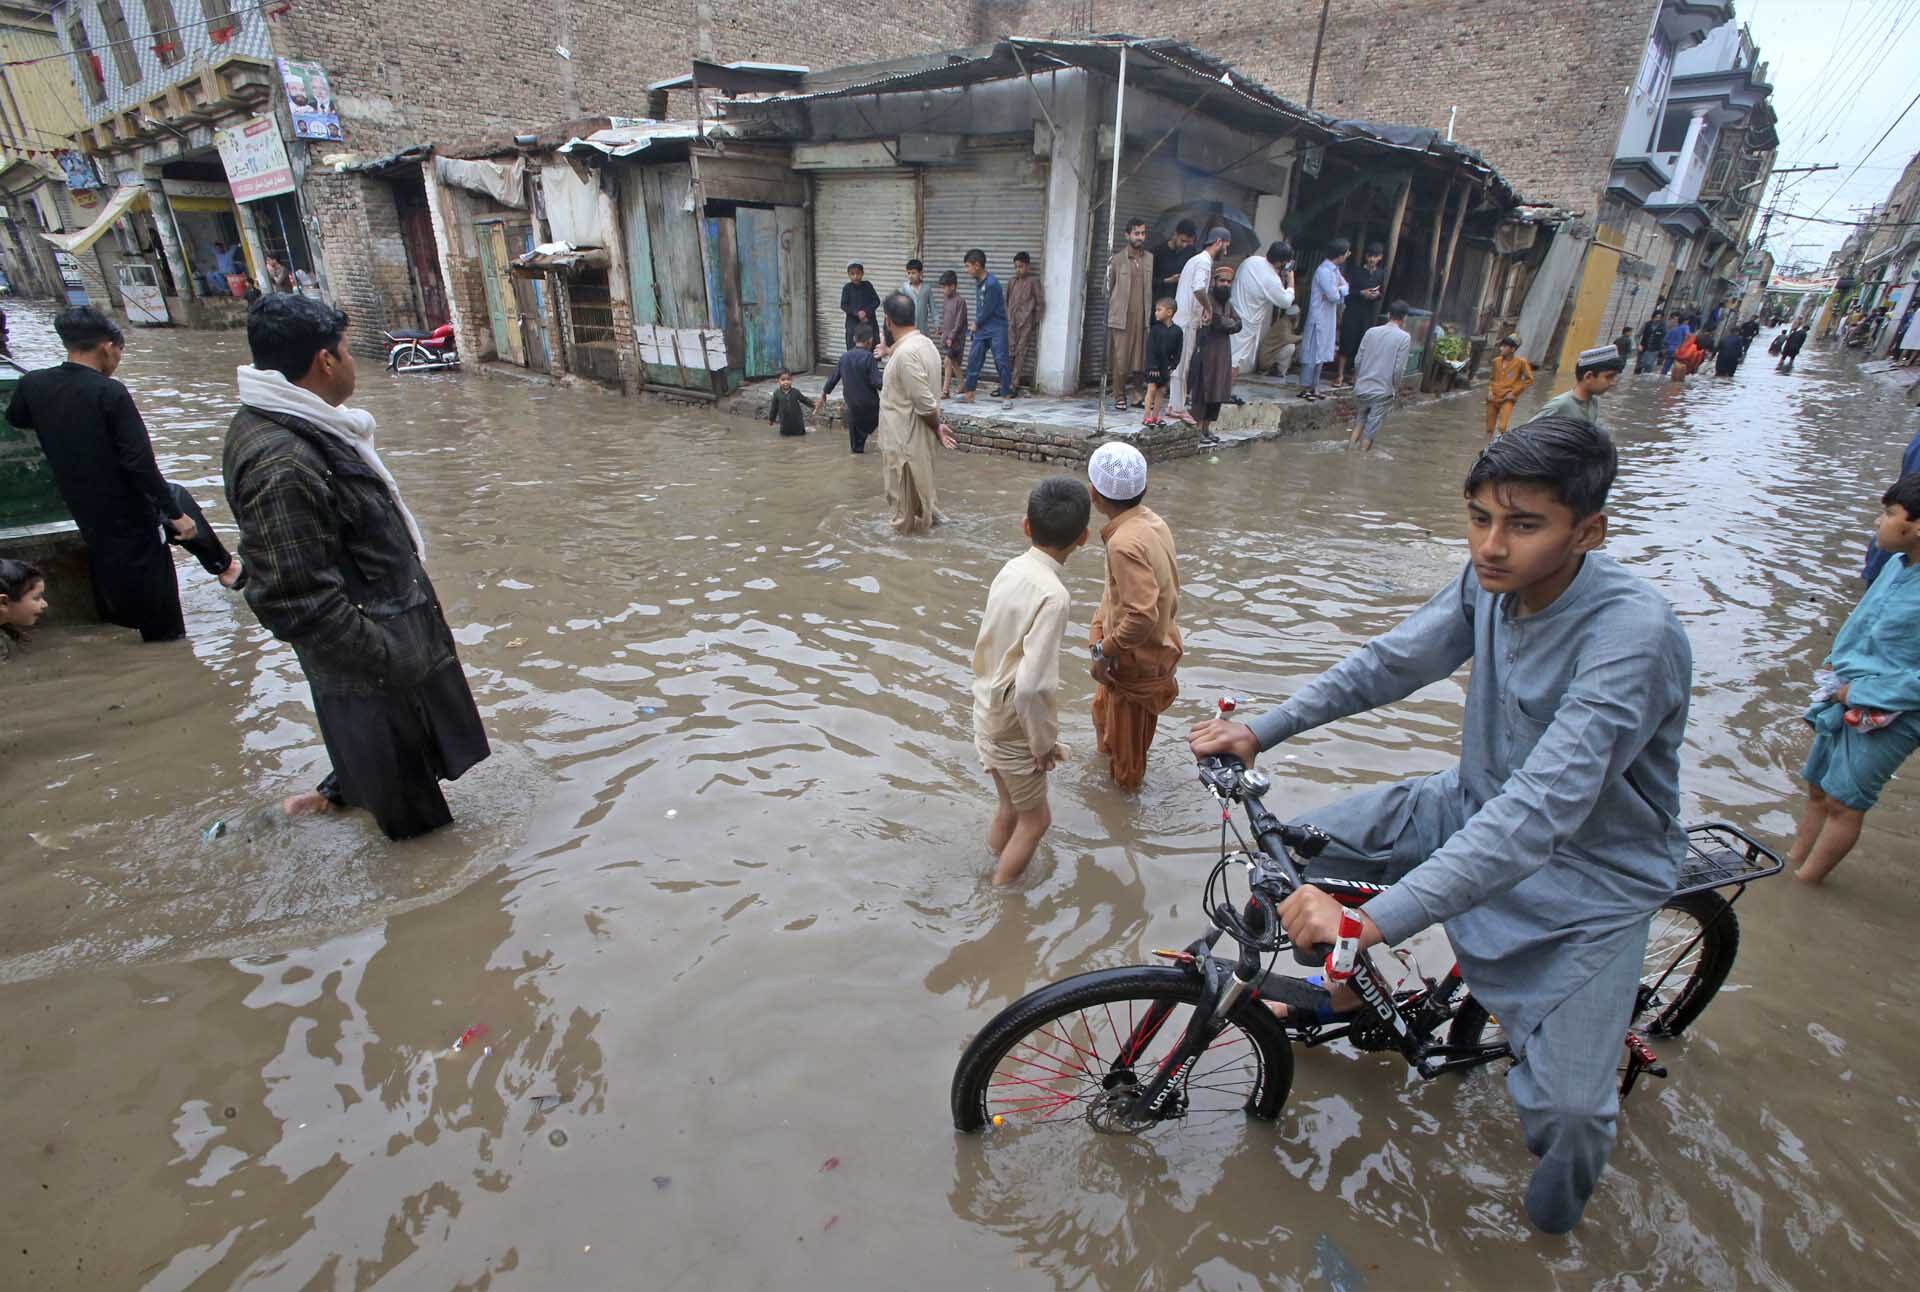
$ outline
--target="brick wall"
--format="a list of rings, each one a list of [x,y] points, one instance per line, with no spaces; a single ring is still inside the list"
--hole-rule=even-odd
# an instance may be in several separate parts
[[[827,67],[968,44],[975,19],[969,4],[877,6],[855,0],[817,0],[802,7],[776,0],[744,0],[725,6],[698,0],[561,0],[554,6],[526,6],[498,0],[441,0],[425,11],[377,0],[303,0],[273,24],[276,53],[324,64],[343,120],[344,150],[375,157],[418,143],[495,138],[596,113],[644,116],[647,82],[687,72],[703,33],[718,60],[748,59]],[[338,150],[338,145],[313,144],[314,156]],[[697,11],[711,23],[704,33],[697,29]]]
[[[1628,89],[1637,72],[1658,0],[1597,4],[1587,0],[1332,0],[1313,106],[1329,115],[1447,128],[1450,108],[1459,107],[1454,137],[1485,155],[1526,198],[1593,213],[1604,189]],[[1203,25],[1192,5],[1164,0],[977,0],[978,39],[1091,30],[1176,38],[1197,45],[1290,99],[1305,103],[1320,8],[1309,0],[1222,0],[1206,9]]]

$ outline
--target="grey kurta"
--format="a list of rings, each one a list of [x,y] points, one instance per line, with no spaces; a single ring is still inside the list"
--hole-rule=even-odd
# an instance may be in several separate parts
[[[1263,750],[1309,729],[1404,698],[1471,661],[1460,765],[1454,770],[1340,801],[1309,816],[1345,852],[1379,863],[1398,883],[1364,907],[1388,942],[1400,942],[1433,923],[1444,923],[1471,991],[1497,1015],[1518,1054],[1544,1018],[1644,936],[1648,918],[1673,892],[1686,841],[1678,815],[1678,770],[1691,684],[1691,650],[1675,614],[1660,593],[1604,555],[1591,554],[1565,593],[1539,614],[1514,619],[1510,602],[1481,590],[1471,566],[1414,614],[1315,680],[1280,707],[1250,722]],[[1593,1044],[1617,1050],[1621,1038],[1602,1035]]]
[[[1330,261],[1322,261],[1312,279],[1304,330],[1300,337],[1298,357],[1301,363],[1317,365],[1332,362],[1336,352],[1338,311],[1347,294],[1348,286],[1337,265]]]

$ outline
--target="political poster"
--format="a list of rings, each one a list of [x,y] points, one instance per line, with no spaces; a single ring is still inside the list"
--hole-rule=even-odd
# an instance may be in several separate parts
[[[334,104],[329,78],[319,63],[278,58],[277,62],[287,100],[296,138],[305,139],[339,141],[343,139],[340,120]]]

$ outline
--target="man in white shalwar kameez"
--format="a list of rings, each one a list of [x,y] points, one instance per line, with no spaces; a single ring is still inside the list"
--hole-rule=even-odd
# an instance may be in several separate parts
[[[1283,241],[1275,241],[1268,247],[1264,256],[1250,256],[1237,268],[1230,303],[1242,323],[1242,330],[1232,338],[1233,363],[1237,374],[1244,375],[1256,368],[1262,340],[1274,309],[1287,310],[1293,306],[1295,298],[1292,282],[1291,263],[1294,257],[1291,247]],[[1286,359],[1282,357],[1281,366],[1286,367]]]

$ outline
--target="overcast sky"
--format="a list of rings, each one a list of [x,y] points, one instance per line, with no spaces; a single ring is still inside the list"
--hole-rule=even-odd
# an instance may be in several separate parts
[[[1782,214],[1817,215],[1822,219],[1853,220],[1865,214],[1849,208],[1882,201],[1910,158],[1920,149],[1920,104],[1908,109],[1920,87],[1920,0],[1735,0],[1736,20],[1747,23],[1769,72],[1782,143],[1775,167],[1838,163],[1840,170],[1776,179],[1767,189],[1768,201],[1777,197]],[[1824,260],[1850,231],[1843,225],[1774,219],[1767,240],[1777,259]],[[1891,125],[1892,133],[1874,147]]]

